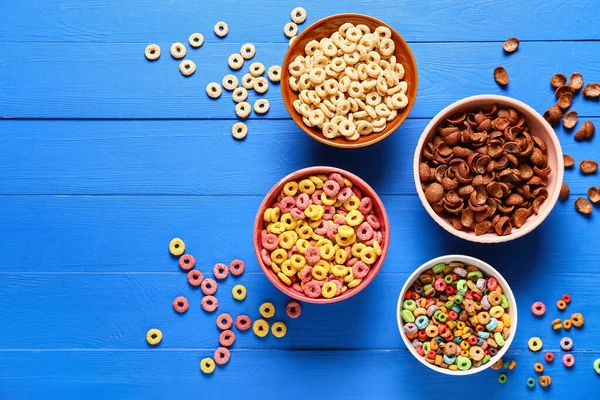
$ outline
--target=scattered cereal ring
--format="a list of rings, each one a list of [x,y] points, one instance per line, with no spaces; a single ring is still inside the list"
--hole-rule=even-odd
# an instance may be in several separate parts
[[[193,61],[189,60],[183,60],[179,65],[179,69],[182,75],[187,76],[193,75],[196,69],[196,65]]]
[[[547,352],[544,357],[547,362],[550,363],[554,361],[554,354],[551,352]]]
[[[563,357],[563,364],[568,368],[572,367],[574,365],[575,361],[574,356],[570,354],[565,354]]]
[[[290,301],[286,306],[286,313],[290,318],[295,319],[299,317],[301,313],[301,306],[299,302],[295,301]]]
[[[162,339],[162,333],[159,329],[153,328],[149,330],[148,331],[146,337],[147,343],[153,346],[156,345],[160,343]]]
[[[534,352],[540,351],[543,345],[543,344],[542,340],[538,337],[533,337],[529,339],[528,344],[529,349]]]
[[[245,43],[247,44],[242,45],[240,51],[241,56],[245,59],[250,59],[254,57],[256,50],[254,45],[250,43]]]
[[[507,379],[507,375],[505,373],[501,373],[498,378],[498,380],[501,384],[505,384],[506,383],[508,378]]]
[[[260,94],[267,92],[268,88],[268,83],[267,79],[261,76],[254,79],[253,87],[254,91]]]
[[[149,44],[145,49],[145,55],[148,60],[153,61],[159,58],[161,53],[160,51],[160,47],[158,45],[154,44]]]
[[[224,76],[222,80],[222,85],[225,90],[232,91],[236,88],[238,87],[238,80],[236,76],[231,74],[227,74],[229,75]]]
[[[248,128],[245,124],[241,122],[236,122],[232,127],[232,136],[236,139],[241,140],[245,138],[248,132]]]
[[[566,304],[562,299],[557,302],[557,308],[562,311],[563,310],[566,308]]]
[[[571,301],[571,296],[569,294],[565,294],[562,296],[562,300],[567,304],[569,304]]]
[[[230,357],[230,351],[225,347],[219,347],[219,348],[215,350],[214,356],[214,360],[216,364],[223,365],[227,363],[229,361]]]
[[[255,77],[258,77],[264,74],[265,70],[265,68],[263,64],[259,62],[255,62],[250,65],[249,70],[251,75]]]
[[[242,102],[246,100],[248,96],[248,93],[246,89],[242,87],[239,87],[233,90],[232,97],[233,101],[237,103]]]
[[[228,275],[229,271],[227,265],[226,265],[222,263],[216,263],[213,269],[213,273],[216,279],[221,279],[219,280],[225,279]]]
[[[243,75],[241,79],[241,86],[248,90],[253,89],[254,81],[255,78],[249,73],[247,73]]]
[[[291,14],[291,18],[294,23],[299,24],[303,23],[306,19],[307,14],[305,9],[301,7],[297,7],[292,10]]]
[[[264,114],[268,112],[270,105],[268,100],[264,99],[258,99],[254,104],[254,111],[258,114]]]
[[[220,21],[215,24],[214,29],[213,29],[215,34],[219,37],[225,37],[228,33],[228,25],[224,22]]]
[[[495,363],[491,365],[491,368],[495,370],[498,370],[502,368],[504,364],[504,361],[502,359],[498,359]]]
[[[206,295],[208,296],[204,296],[201,302],[202,308],[207,312],[214,312],[218,307],[218,301],[215,297],[211,295]]]
[[[265,302],[259,307],[259,311],[262,317],[267,319],[273,317],[275,314],[275,308],[273,304],[269,302]]]
[[[194,270],[189,271],[187,276],[188,282],[191,285],[196,287],[201,285],[204,278],[202,272],[194,269]]]
[[[555,330],[559,330],[563,328],[562,322],[560,318],[555,318],[551,323],[553,329]]]
[[[246,289],[243,285],[240,284],[236,285],[232,288],[232,294],[235,300],[236,300],[240,301],[245,299],[247,294]]]
[[[600,358],[595,360],[593,365],[594,367],[595,372],[600,375]]]
[[[566,330],[569,330],[571,328],[572,324],[571,320],[569,319],[562,321],[563,328]]]
[[[219,339],[219,341],[220,345],[224,347],[228,347],[232,346],[235,341],[235,335],[233,331],[229,330],[225,330],[220,334]]]
[[[182,296],[178,296],[173,302],[173,307],[177,313],[183,313],[187,311],[189,306],[186,298]]]
[[[537,316],[541,316],[545,314],[546,310],[546,306],[541,302],[538,301],[538,302],[533,303],[532,308],[532,313]]]
[[[178,42],[176,42],[171,45],[170,52],[173,58],[178,59],[184,58],[187,52],[187,51],[185,47],[182,43]]]
[[[178,238],[175,238],[170,241],[169,246],[169,250],[172,255],[176,256],[180,256],[184,253],[185,249],[185,244],[182,240]]]
[[[188,41],[190,45],[191,46],[195,48],[201,47],[204,41],[204,38],[202,34],[198,33],[194,33],[189,37]]]
[[[530,377],[528,377],[526,383],[527,387],[531,388],[535,387],[536,383],[536,380],[534,378]]]
[[[284,29],[284,33],[286,37],[291,38],[297,35],[298,31],[298,27],[296,23],[292,22],[288,22],[290,23],[285,24]]]
[[[206,92],[209,97],[214,98],[219,98],[222,93],[222,89],[220,85],[216,82],[210,82],[206,87]]]
[[[212,359],[207,357],[207,358],[202,359],[200,363],[200,368],[202,372],[206,374],[210,374],[214,371],[215,367],[215,363]]]
[[[281,67],[276,65],[269,67],[268,72],[268,78],[273,82],[280,82],[281,78]]]
[[[241,331],[245,331],[249,329],[250,328],[252,324],[252,320],[248,316],[244,315],[240,315],[236,317],[235,324],[237,329]]]
[[[543,364],[539,363],[540,362],[534,364],[534,368],[535,372],[542,373],[543,373],[544,369],[544,368]]]
[[[231,54],[228,59],[228,64],[230,68],[234,70],[238,70],[242,68],[244,61],[244,60],[241,55],[237,54]]]
[[[253,326],[253,330],[255,335],[259,337],[264,337],[268,334],[269,330],[269,326],[268,322],[262,319],[259,319],[254,321]]]
[[[287,328],[285,323],[281,321],[276,321],[271,327],[271,331],[273,335],[277,338],[281,338],[284,337],[287,331]]]
[[[188,271],[194,268],[195,264],[195,259],[192,255],[188,254],[187,254],[180,256],[178,263],[180,268],[186,271]]]
[[[245,269],[245,264],[242,260],[236,259],[230,262],[229,268],[232,275],[237,276],[242,275]]]
[[[240,118],[244,119],[248,117],[250,115],[252,107],[251,106],[248,102],[243,101],[238,103],[237,103],[235,108],[236,112],[236,115]]]
[[[565,351],[569,351],[572,349],[573,345],[573,341],[569,337],[565,337],[561,339],[560,344],[561,349]]]
[[[227,330],[231,328],[233,321],[231,315],[227,313],[221,313],[217,318],[216,323],[218,328],[222,330]]]
[[[582,327],[584,324],[584,318],[582,314],[580,313],[575,313],[571,315],[570,319],[572,323],[572,325],[578,328]]]
[[[540,386],[544,387],[545,388],[551,385],[552,380],[550,376],[540,376],[539,380]]]
[[[216,293],[218,286],[217,282],[214,280],[210,278],[206,278],[201,282],[201,287],[203,294],[208,295],[212,295]]]

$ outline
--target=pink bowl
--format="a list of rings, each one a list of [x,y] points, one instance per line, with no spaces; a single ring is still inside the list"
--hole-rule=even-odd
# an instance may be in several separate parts
[[[335,167],[317,166],[298,170],[285,177],[273,186],[262,201],[257,213],[254,226],[254,249],[259,264],[267,278],[281,291],[291,297],[300,301],[321,304],[333,303],[350,298],[362,290],[372,281],[379,271],[385,259],[389,246],[390,235],[388,217],[383,203],[377,194],[367,183],[357,176],[347,171]],[[348,289],[341,295],[328,299],[322,298],[314,299],[296,291],[282,282],[271,268],[263,263],[261,255],[262,246],[260,236],[264,226],[263,213],[275,202],[285,183],[291,180],[295,180],[317,174],[330,174],[338,173],[348,179],[367,196],[371,197],[375,213],[381,224],[381,230],[383,237],[381,245],[382,252],[366,278],[357,287]]]
[[[454,235],[466,240],[482,243],[497,243],[506,242],[523,236],[532,231],[544,221],[555,205],[559,196],[564,174],[564,164],[563,155],[559,140],[553,129],[539,113],[525,103],[509,97],[496,95],[477,95],[460,100],[446,107],[435,116],[426,127],[422,134],[415,150],[413,170],[415,183],[418,195],[423,205],[431,217],[444,229]],[[473,232],[461,231],[454,228],[449,220],[438,215],[427,201],[421,186],[419,174],[419,166],[423,147],[432,137],[438,124],[451,115],[460,112],[494,104],[512,107],[523,114],[527,123],[535,135],[540,137],[546,142],[548,162],[552,169],[547,186],[549,197],[541,206],[539,214],[530,216],[521,228],[515,229],[508,235],[504,236],[493,234],[488,234],[477,236]]]

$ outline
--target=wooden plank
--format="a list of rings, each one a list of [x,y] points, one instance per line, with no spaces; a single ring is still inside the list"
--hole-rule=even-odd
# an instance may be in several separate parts
[[[421,365],[407,352],[371,351],[233,351],[230,362],[209,376],[203,376],[198,368],[199,360],[208,355],[207,351],[184,350],[175,352],[156,350],[139,351],[49,352],[1,352],[3,362],[0,366],[0,395],[11,400],[32,400],[58,398],[95,400],[115,397],[131,399],[159,400],[177,398],[217,398],[221,400],[248,398],[273,398],[277,396],[292,400],[327,394],[333,398],[375,400],[397,398],[425,398],[433,400],[448,399],[448,392],[443,390],[432,390],[432,386],[420,383],[433,382],[438,386],[452,388],[459,379],[436,373]],[[535,375],[532,371],[533,355],[524,360],[523,354],[508,354],[519,361],[517,368],[509,373],[508,382],[502,386],[497,381],[498,372],[490,370],[479,374],[460,378],[460,388],[469,388],[474,395],[488,389],[485,398],[493,400],[507,398],[518,400],[555,398],[566,399],[576,391],[583,398],[593,398],[598,389],[598,379],[591,366],[598,353],[590,353],[576,353],[577,363],[574,370],[567,369],[558,361],[546,368],[553,379],[551,388],[544,390],[539,385],[533,390],[528,390],[525,385],[526,377]],[[293,381],[302,383],[294,386]]]
[[[147,62],[143,55],[144,44],[114,43],[0,43],[0,73],[4,79],[0,89],[0,118],[210,118],[235,118],[234,105],[228,92],[216,100],[207,97],[204,86],[212,81],[220,81],[224,75],[231,72],[227,66],[228,55],[239,51],[239,45],[226,42],[207,45],[191,52],[189,58],[197,62],[198,70],[191,78],[185,78],[178,72],[178,62],[168,55],[168,42],[159,42],[165,53],[158,62]],[[525,101],[541,113],[556,101],[548,81],[557,72],[569,74],[573,71],[581,71],[586,81],[600,81],[600,42],[524,42],[518,52],[510,56],[504,54],[500,43],[414,43],[412,46],[420,73],[420,85],[416,103],[411,114],[411,118],[430,118],[447,105],[466,96],[484,93],[505,94]],[[253,60],[262,62],[266,65],[280,64],[287,48],[286,44],[271,43],[258,45],[257,54]],[[272,103],[268,118],[289,118],[282,102],[277,85],[272,85],[265,97]],[[577,96],[572,107],[583,116],[600,116],[600,108],[597,101],[583,100],[582,96]],[[504,65],[512,79],[507,89],[502,89],[494,82],[492,71],[498,65]],[[247,66],[235,74],[240,76],[247,70]],[[253,92],[250,97],[253,102],[256,98]]]
[[[202,2],[146,2],[141,10],[136,2],[120,2],[117,13],[113,3],[101,1],[88,1],[84,4],[73,0],[61,1],[59,6],[50,2],[38,2],[34,0],[4,3],[0,19],[0,41],[69,42],[111,42],[186,41],[189,34],[200,30],[210,43],[218,40],[212,32],[213,25],[221,19],[229,24],[230,32],[226,40],[237,42],[284,42],[283,25],[290,21],[290,11],[295,5],[291,3],[260,0],[249,5],[233,0],[220,1],[218,7],[211,7]],[[575,40],[598,39],[600,31],[596,22],[600,14],[595,0],[586,0],[567,4],[559,0],[523,0],[500,2],[477,0],[466,3],[456,0],[437,0],[426,2],[383,0],[372,0],[350,3],[339,0],[331,0],[325,3],[317,0],[302,1],[309,17],[303,27],[323,17],[341,12],[356,12],[368,14],[384,20],[398,30],[409,41],[502,41],[514,35],[523,40]]]
[[[65,272],[100,273],[177,272],[178,267],[167,251],[168,242],[175,236],[186,240],[188,251],[199,258],[202,271],[209,271],[215,263],[240,258],[246,261],[248,272],[260,272],[255,259],[252,239],[253,219],[262,197],[229,196],[225,197],[101,196],[16,197],[0,196],[0,210],[11,210],[0,214],[0,243],[8,244],[0,247],[0,272],[60,273]],[[489,246],[467,242],[453,237],[433,222],[415,196],[383,196],[391,224],[391,243],[384,271],[406,274],[427,260],[443,254],[469,254],[486,260],[504,271],[526,265],[532,273],[536,266],[553,271],[574,271],[583,268],[582,272],[590,272],[599,267],[600,253],[595,243],[600,243],[596,212],[589,219],[577,214],[572,203],[559,204],[544,223],[532,233],[514,242]]]
[[[356,173],[367,181],[382,195],[415,193],[412,163],[415,146],[428,120],[408,120],[396,133],[376,145],[356,150],[342,150],[322,145],[306,135],[291,121],[272,120],[268,122],[256,120],[248,122],[250,132],[244,142],[235,141],[228,132],[233,121],[54,121],[0,120],[0,143],[3,153],[0,163],[0,194],[82,194],[231,195],[248,195],[263,196],[274,183],[292,171],[312,165],[334,165]],[[600,140],[580,143],[572,139],[573,134],[561,127],[556,129],[565,153],[572,155],[578,162],[584,159],[597,159],[600,152]],[[574,196],[586,194],[589,187],[600,184],[596,176],[584,176],[577,166],[564,175]],[[595,125],[600,129],[600,118],[592,118]]]

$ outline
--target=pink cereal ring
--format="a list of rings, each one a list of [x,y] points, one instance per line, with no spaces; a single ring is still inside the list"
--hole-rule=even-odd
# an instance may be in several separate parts
[[[363,197],[363,194],[361,190],[355,186],[352,189],[353,194],[360,199],[361,198]]]
[[[318,247],[314,246],[309,246],[306,250],[304,255],[307,262],[308,263],[312,265],[316,264],[321,258],[320,251]]]
[[[339,224],[337,224],[333,223],[335,224],[330,224],[327,230],[326,235],[327,238],[333,241],[333,239],[334,241],[337,234],[337,229],[339,228]]]
[[[323,188],[323,190],[327,196],[333,197],[337,195],[339,193],[340,189],[340,184],[334,180],[329,180],[324,183]]]
[[[334,206],[325,206],[324,209],[324,213],[322,217],[323,220],[331,220],[335,214],[336,210]]]
[[[230,353],[228,349],[224,347],[219,347],[219,348],[215,350],[214,356],[214,360],[216,364],[223,365],[227,363],[230,359]]]
[[[496,278],[492,277],[488,278],[487,287],[490,291],[494,291],[497,288],[498,284],[498,282]],[[544,309],[545,311],[545,306]]]
[[[173,307],[175,311],[179,313],[183,313],[187,311],[189,306],[188,302],[186,298],[182,296],[178,296],[173,302]]]
[[[544,315],[546,311],[546,307],[544,303],[537,301],[539,302],[534,302],[531,309],[533,314],[536,316],[540,316]]]
[[[231,328],[233,321],[233,320],[230,314],[226,313],[221,313],[217,318],[216,323],[218,328],[222,330],[227,330]]]
[[[227,265],[226,265],[222,263],[216,263],[213,269],[213,273],[216,279],[220,279],[221,280],[226,278],[227,277],[229,273]]]
[[[290,211],[296,204],[295,198],[287,196],[282,199],[280,203],[280,208],[283,213],[286,213]]]
[[[383,236],[381,231],[375,231],[374,236],[375,240],[380,244],[384,243],[382,241]]]
[[[335,220],[334,218],[334,223],[340,225],[346,225],[346,219],[344,218],[336,218]]]
[[[305,282],[304,291],[305,295],[310,298],[317,298],[321,296],[321,285],[319,285],[318,281],[314,280],[313,280],[306,283]]]
[[[301,306],[299,302],[295,301],[290,301],[286,306],[286,313],[290,318],[295,319],[299,317],[301,313]]]
[[[214,312],[218,307],[218,301],[215,297],[211,295],[206,295],[208,296],[204,296],[201,302],[202,307],[205,311],[210,312]]]
[[[264,249],[266,249],[270,251],[277,249],[279,245],[279,241],[277,236],[268,232],[267,234],[265,230],[261,235],[261,243]]]
[[[373,203],[371,198],[369,197],[365,197],[360,200],[359,209],[359,211],[364,215],[366,215],[373,210]]]
[[[366,219],[369,224],[374,229],[378,229],[381,227],[380,223],[378,219],[375,215],[368,215]]]
[[[353,193],[351,188],[347,187],[343,187],[339,192],[336,199],[343,202],[347,200],[351,197]]]
[[[296,200],[296,207],[302,211],[306,209],[310,204],[310,196],[305,193],[301,193]]]
[[[235,341],[235,335],[233,331],[229,330],[222,331],[219,337],[219,342],[221,346],[226,347],[230,347]]]
[[[245,315],[240,315],[236,317],[235,324],[237,329],[241,331],[245,331],[248,330],[252,326],[252,322],[251,318]]]
[[[344,207],[341,207],[337,209],[337,213],[341,215],[345,216],[349,213],[348,212]]]
[[[346,253],[346,257],[347,259],[351,258],[351,248],[352,250],[351,246],[346,246],[344,249],[344,250]]]
[[[319,189],[315,191],[311,196],[312,203],[316,205],[321,205],[323,204],[320,198],[320,197],[323,192],[323,190],[321,189]]]
[[[362,223],[361,223],[356,231],[357,238],[361,240],[362,241],[366,241],[370,240],[373,236],[374,235],[374,231],[372,227],[368,223],[364,222]]]
[[[355,263],[359,261],[359,258],[354,257],[352,258],[346,262],[346,266],[349,267],[353,267]]]
[[[232,275],[237,276],[242,275],[245,269],[245,264],[242,260],[236,259],[230,262],[229,268]]]
[[[332,276],[327,279],[328,282],[332,282],[337,286],[337,290],[336,295],[339,295],[341,291],[343,286],[339,279],[340,278],[334,277],[336,276]]]
[[[261,258],[264,264],[268,267],[269,267],[272,265],[272,261],[268,252],[266,249],[262,249],[261,252]]]
[[[327,221],[322,220],[320,224],[317,228],[313,231],[319,235],[325,235],[327,232],[329,224]]]
[[[293,257],[291,256],[298,253],[297,246],[295,245],[290,249],[288,251],[288,258],[289,258]]]
[[[195,259],[192,255],[188,254],[183,254],[179,259],[178,263],[180,268],[186,271],[188,271],[194,268],[195,264]]]
[[[354,276],[355,277],[361,279],[367,276],[368,272],[369,272],[369,268],[366,264],[361,261],[357,261],[352,267],[352,272]]]
[[[301,281],[305,283],[309,282],[312,278],[312,267],[307,265],[308,266],[303,267],[303,268],[300,272],[300,277]]]
[[[200,286],[204,278],[202,272],[198,271],[200,270],[193,270],[189,271],[187,277],[189,284],[196,287]]]
[[[344,187],[345,185],[345,183],[343,177],[338,173],[331,173],[329,176],[329,180],[333,180],[337,182],[340,188]]]
[[[575,363],[575,359],[573,355],[569,354],[565,354],[563,357],[563,364],[568,368],[572,367]]]
[[[296,207],[295,207],[290,210],[290,213],[294,218],[304,220],[306,217],[305,213],[300,208]]]
[[[291,288],[300,293],[304,293],[304,292],[300,283],[296,282],[291,286],[293,287]]]
[[[212,295],[216,293],[218,286],[217,282],[214,280],[209,278],[205,278],[202,282],[201,287],[203,294],[208,295]]]

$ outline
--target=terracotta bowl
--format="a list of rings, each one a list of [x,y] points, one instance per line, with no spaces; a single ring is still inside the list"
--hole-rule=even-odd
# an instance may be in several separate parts
[[[397,129],[404,121],[410,112],[415,101],[418,87],[418,74],[416,64],[412,53],[406,42],[392,27],[381,21],[372,17],[359,14],[349,13],[329,16],[314,23],[305,29],[294,41],[286,53],[282,66],[281,90],[284,103],[292,118],[303,131],[318,141],[335,147],[346,148],[357,148],[370,145],[384,139]],[[328,139],[324,137],[319,129],[306,126],[302,120],[301,115],[297,113],[293,106],[293,101],[298,98],[298,93],[293,91],[289,86],[288,82],[290,77],[288,66],[298,55],[304,55],[304,49],[306,44],[313,39],[317,41],[336,32],[341,25],[347,22],[367,25],[372,31],[379,26],[388,27],[392,33],[392,38],[395,44],[395,54],[397,61],[402,63],[405,69],[404,81],[408,83],[407,97],[409,101],[407,107],[400,111],[394,120],[389,121],[383,131],[360,137],[357,141],[351,142],[343,138]]]
[[[454,235],[466,240],[482,243],[495,243],[506,242],[523,236],[532,231],[542,223],[550,213],[555,205],[559,196],[564,174],[564,166],[563,155],[559,140],[552,128],[539,113],[525,103],[509,97],[496,95],[477,95],[460,100],[443,109],[429,122],[422,134],[415,150],[413,167],[414,179],[418,195],[423,205],[431,217],[444,229]],[[424,145],[435,135],[435,128],[445,119],[454,114],[493,104],[511,107],[524,115],[526,124],[528,124],[533,134],[543,139],[547,145],[548,164],[552,167],[552,172],[548,178],[547,188],[549,196],[540,208],[539,214],[530,216],[521,228],[514,228],[510,234],[503,236],[492,233],[476,236],[474,232],[457,230],[452,225],[449,219],[441,216],[436,213],[426,199],[421,184],[419,174],[419,166]]]
[[[408,349],[416,359],[429,368],[440,373],[451,375],[471,375],[485,370],[502,358],[509,348],[512,343],[516,333],[518,318],[518,314],[516,300],[512,291],[507,282],[498,271],[488,264],[481,260],[471,257],[463,255],[446,255],[426,262],[414,271],[405,283],[398,298],[396,314],[398,327],[401,336]],[[449,263],[454,261],[462,262],[466,265],[471,265],[475,266],[487,277],[495,277],[503,290],[503,294],[508,298],[510,305],[507,311],[511,318],[510,335],[505,344],[489,362],[479,367],[463,371],[458,370],[454,371],[434,365],[430,364],[421,356],[417,352],[403,330],[404,323],[400,315],[402,308],[402,302],[407,291],[421,274],[425,271],[432,268],[435,264],[442,263]]]
[[[288,175],[275,184],[262,201],[257,213],[254,226],[254,249],[259,264],[267,278],[283,293],[300,301],[321,304],[333,303],[347,299],[355,295],[365,288],[376,276],[384,262],[389,246],[390,234],[388,217],[384,206],[378,195],[367,183],[357,176],[347,171],[332,167],[318,166],[298,170]],[[351,181],[353,185],[362,191],[363,195],[368,196],[372,199],[374,211],[380,222],[382,235],[381,254],[377,260],[372,266],[369,273],[357,287],[348,289],[340,295],[329,299],[323,298],[313,299],[283,283],[274,271],[262,261],[261,252],[262,248],[261,239],[261,233],[264,228],[263,214],[265,210],[274,204],[285,183],[291,180],[298,180],[312,175],[321,174],[328,175],[332,173],[338,173]]]

